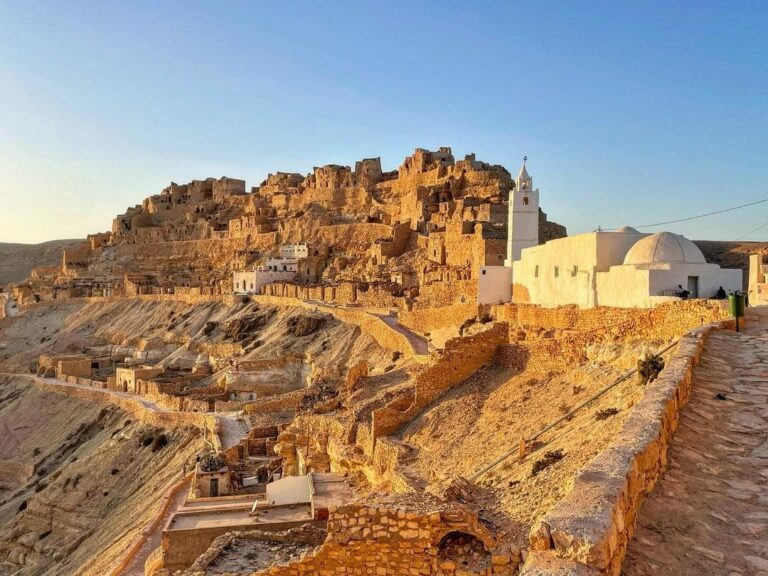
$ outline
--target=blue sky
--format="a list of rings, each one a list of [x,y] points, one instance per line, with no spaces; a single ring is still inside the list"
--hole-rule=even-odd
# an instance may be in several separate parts
[[[481,160],[503,164],[515,173],[524,154],[548,217],[567,226],[571,234],[604,227],[653,223],[768,198],[768,3],[748,2],[313,2],[0,2],[0,242],[36,242],[109,229],[112,216],[173,182],[224,175],[246,179],[249,187],[276,170],[305,172],[325,163],[351,164],[359,158],[381,155],[385,169],[393,169],[416,147],[452,146],[457,157],[474,151]],[[696,239],[734,239],[768,221],[767,204],[670,228]],[[768,240],[768,226],[748,239]]]

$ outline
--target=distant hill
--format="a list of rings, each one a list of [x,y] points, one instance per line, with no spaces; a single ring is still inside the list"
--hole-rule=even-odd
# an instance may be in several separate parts
[[[768,253],[768,243],[762,242],[726,241],[701,241],[697,240],[693,242],[702,250],[707,262],[718,264],[724,268],[737,268],[742,269],[743,275],[744,287],[747,288],[748,278],[749,256],[752,253]]]
[[[57,240],[36,244],[0,243],[0,285],[15,282],[19,282],[27,278],[34,267],[55,265],[61,262],[62,250],[69,247],[73,247],[83,242],[82,239],[69,239],[65,240]]]

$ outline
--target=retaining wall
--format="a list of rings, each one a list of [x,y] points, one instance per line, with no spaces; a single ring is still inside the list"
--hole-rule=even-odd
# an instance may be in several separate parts
[[[412,398],[398,398],[386,406],[373,411],[371,436],[374,442],[377,437],[393,434],[419,414],[430,403],[468,378],[477,370],[493,361],[500,347],[508,340],[508,326],[503,323],[495,325],[487,331],[471,336],[449,340],[434,363],[417,376],[414,385]]]
[[[404,326],[418,333],[428,333],[448,326],[455,327],[461,326],[465,321],[478,315],[478,305],[474,302],[470,304],[456,304],[431,308],[409,310],[401,310],[399,313],[399,322]]]
[[[493,307],[493,314],[510,322],[510,345],[504,347],[500,354],[500,361],[504,364],[535,373],[566,370],[575,365],[587,361],[587,350],[590,345],[610,341],[653,340],[671,340],[684,334],[694,327],[727,320],[729,316],[727,309],[718,301],[671,302],[649,310],[639,309],[599,308],[583,310],[573,307],[549,309],[532,306],[503,305]],[[522,340],[517,339],[516,333],[518,328],[543,330],[544,337]]]

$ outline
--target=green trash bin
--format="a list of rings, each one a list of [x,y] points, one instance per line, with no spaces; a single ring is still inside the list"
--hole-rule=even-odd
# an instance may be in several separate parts
[[[729,309],[729,313],[736,318],[736,328],[739,332],[739,318],[745,316],[745,294],[742,292],[737,292],[728,295]]]

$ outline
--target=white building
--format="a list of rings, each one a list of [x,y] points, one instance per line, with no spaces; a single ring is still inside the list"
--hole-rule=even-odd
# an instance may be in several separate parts
[[[253,294],[259,293],[264,285],[277,282],[293,280],[299,270],[300,260],[308,257],[308,248],[306,244],[288,244],[280,247],[281,257],[271,257],[267,259],[266,265],[257,267],[252,271],[233,272],[233,292]]]
[[[677,299],[676,293],[680,286],[689,291],[692,298],[712,298],[721,286],[726,292],[742,289],[742,274],[740,270],[721,269],[717,264],[708,264],[699,248],[691,241],[679,235],[668,232],[644,235],[629,227],[616,232],[594,232],[550,241],[543,245],[523,250],[521,259],[513,264],[513,301],[551,307],[573,304],[583,308],[598,306],[650,308],[662,302]]]
[[[533,189],[532,179],[526,170],[525,158],[515,182],[515,189],[511,191],[508,202],[507,256],[504,266],[511,267],[514,261],[519,260],[523,249],[539,245],[539,189]]]
[[[519,260],[523,249],[539,245],[539,190],[533,188],[532,179],[526,168],[525,158],[515,181],[515,188],[510,193],[508,202],[507,253],[504,266],[481,266],[478,283],[478,304],[497,304],[510,301],[512,297],[512,288],[513,262]]]

